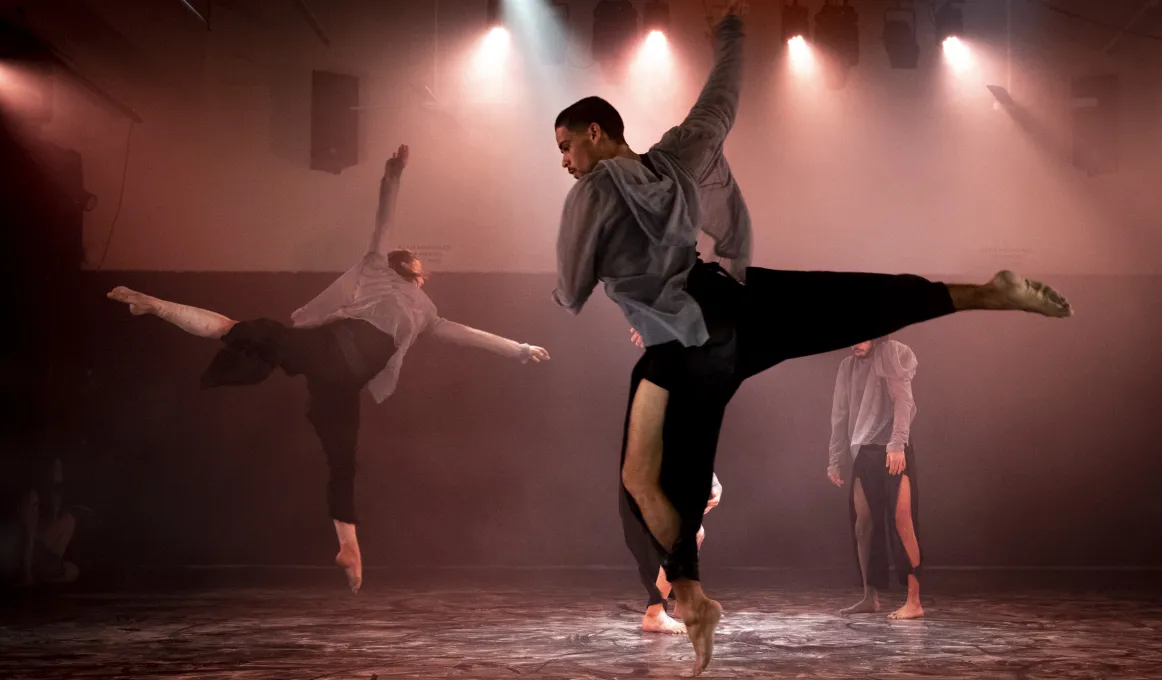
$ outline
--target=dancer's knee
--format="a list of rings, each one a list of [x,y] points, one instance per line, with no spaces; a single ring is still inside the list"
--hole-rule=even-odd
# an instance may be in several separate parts
[[[647,499],[652,496],[660,493],[660,484],[656,476],[650,475],[647,471],[626,466],[622,470],[622,482],[626,490],[634,500],[640,505]]]

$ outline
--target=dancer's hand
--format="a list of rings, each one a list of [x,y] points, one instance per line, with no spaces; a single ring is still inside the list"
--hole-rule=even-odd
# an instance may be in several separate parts
[[[717,486],[712,488],[711,495],[707,503],[704,514],[708,513],[712,509],[716,507],[720,504],[722,491],[721,492],[721,487]]]
[[[630,336],[631,342],[640,348],[644,348],[644,342],[641,335],[634,328],[630,328]]]
[[[706,17],[707,25],[705,32],[705,36],[712,47],[716,45],[716,27],[722,20],[728,16],[734,15],[744,19],[749,9],[749,3],[745,0],[727,0],[723,6],[717,7],[709,12]]]
[[[725,18],[728,16],[737,16],[744,19],[747,14],[749,9],[749,4],[748,0],[726,0],[708,12],[707,17],[707,21],[712,29]]]
[[[406,145],[400,145],[396,153],[385,162],[385,176],[388,176],[397,178],[401,176],[403,170],[407,164],[409,156],[409,147]]]
[[[906,460],[904,451],[897,452],[888,452],[885,463],[890,475],[897,475],[903,473],[906,468]]]
[[[522,364],[531,361],[534,363],[539,363],[550,359],[549,353],[543,347],[529,345],[527,353],[521,360]]]
[[[735,15],[741,18],[745,18],[749,10],[749,4],[748,0],[729,0],[725,9],[723,17],[731,15]]]
[[[827,477],[832,483],[838,487],[842,487],[843,483],[844,483],[838,466],[830,466],[827,470]]]

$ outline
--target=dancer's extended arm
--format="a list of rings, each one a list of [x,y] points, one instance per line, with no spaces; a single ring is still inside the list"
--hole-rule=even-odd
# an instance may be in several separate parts
[[[379,192],[379,200],[376,215],[374,228],[368,248],[368,253],[386,256],[390,250],[388,242],[388,234],[394,213],[399,191],[402,173],[408,161],[409,149],[407,145],[401,145],[393,156],[385,162],[384,176],[381,180]]]
[[[831,421],[832,427],[829,449],[828,477],[836,485],[842,485],[842,479],[840,473],[840,466],[845,454],[849,454],[850,445],[849,408],[849,394],[851,357],[841,363],[837,376],[833,398],[833,404]]]
[[[531,360],[535,363],[549,360],[549,353],[543,348],[513,341],[487,332],[441,318],[436,321],[430,329],[431,335],[443,341],[464,346],[479,348],[524,363]]]

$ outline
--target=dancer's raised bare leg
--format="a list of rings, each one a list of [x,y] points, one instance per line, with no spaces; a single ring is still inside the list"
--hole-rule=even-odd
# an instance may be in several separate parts
[[[1007,310],[1024,311],[1057,318],[1068,317],[1073,313],[1072,307],[1065,297],[1047,285],[1037,281],[1026,279],[1006,269],[997,273],[988,283],[980,285],[970,284],[946,284],[954,306],[958,311],[975,310]]]
[[[212,311],[159,299],[130,289],[122,285],[107,293],[108,298],[128,305],[131,313],[135,315],[144,315],[151,314],[163,319],[191,334],[212,339],[219,339],[228,333],[237,322],[227,317]]]

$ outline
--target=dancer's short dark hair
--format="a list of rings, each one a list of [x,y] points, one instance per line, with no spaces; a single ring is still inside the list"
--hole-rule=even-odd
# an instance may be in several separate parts
[[[572,132],[580,132],[594,122],[616,143],[624,143],[624,123],[618,111],[607,101],[599,97],[591,96],[580,100],[563,110],[557,117],[553,128],[564,127]]]
[[[421,278],[412,270],[411,265],[416,259],[415,255],[412,251],[405,249],[397,249],[389,252],[387,256],[388,265],[398,274],[405,279],[414,282]]]

